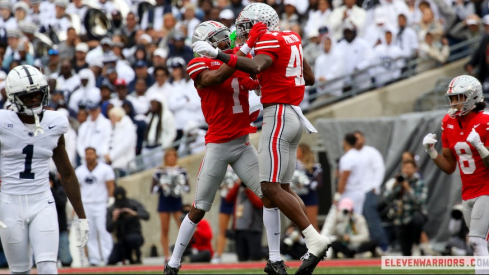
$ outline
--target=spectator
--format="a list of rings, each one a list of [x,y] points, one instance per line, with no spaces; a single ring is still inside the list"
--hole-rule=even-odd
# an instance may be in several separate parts
[[[167,62],[168,52],[168,50],[164,50],[164,49],[159,48],[153,52],[152,61],[153,67],[148,68],[148,73],[152,75],[154,75],[154,69],[157,67],[165,67]]]
[[[344,91],[350,90],[352,86],[363,89],[369,87],[371,83],[370,77],[367,71],[361,71],[368,67],[368,58],[371,54],[371,48],[366,40],[357,36],[357,28],[348,18],[343,26],[344,39],[339,42],[337,48],[344,50],[344,64],[343,75],[349,75],[355,73],[352,77],[345,79],[345,86]]]
[[[169,45],[169,57],[182,57],[185,61],[187,65],[193,57],[193,52],[191,48],[189,46],[185,45],[185,36],[180,33],[176,33],[173,37],[173,43]]]
[[[172,92],[170,83],[168,83],[169,72],[167,68],[165,67],[156,67],[154,70],[155,83],[147,90],[146,95],[149,97],[160,97],[164,99],[166,101],[168,100]]]
[[[287,258],[295,260],[299,260],[307,251],[307,247],[304,239],[301,235],[300,231],[293,225],[289,225],[285,231],[283,239],[280,246],[280,250],[283,255]]]
[[[409,10],[407,5],[405,1],[403,0],[391,0],[387,1],[379,1],[380,5],[376,7],[374,12],[376,16],[381,9],[382,11],[382,16],[385,16],[385,24],[390,25],[394,25],[397,23],[399,14],[407,14]],[[378,18],[373,18],[376,19]]]
[[[240,13],[243,9],[245,7],[242,3],[242,0],[230,0],[230,4],[226,7],[224,8],[226,9],[230,9],[234,14],[234,18],[238,18]]]
[[[100,41],[100,45],[89,51],[86,56],[86,61],[87,63],[91,63],[95,61],[102,61],[103,59],[103,55],[110,52],[112,46],[112,42],[110,38],[109,37],[105,37]]]
[[[485,36],[483,36],[480,42],[477,51],[473,52],[469,62],[465,64],[465,68],[470,75],[474,75],[475,71],[475,68],[478,68],[476,76],[481,83],[483,88],[483,93],[489,93],[489,60],[486,59],[486,50],[489,43],[489,36],[487,31]],[[483,19],[486,30],[489,29],[489,14]]]
[[[31,0],[27,2],[30,6],[29,15],[31,22],[37,26],[36,30],[35,31],[39,30],[40,27],[44,25],[43,21],[47,19],[47,14],[41,12],[40,7],[41,0]]]
[[[318,196],[317,192],[317,188],[322,185],[323,177],[322,179],[323,172],[320,164],[315,162],[314,154],[308,144],[303,143],[299,143],[297,150],[297,169],[303,172],[307,176],[309,180],[309,184],[301,189],[303,190],[296,190],[296,192],[305,204],[307,216],[312,225],[318,230],[317,218],[319,206]]]
[[[73,0],[72,3],[69,4],[66,10],[66,13],[69,14],[75,14],[80,18],[81,22],[80,22],[83,27],[84,25],[84,19],[86,11],[87,11],[88,7],[84,5],[82,0]],[[86,31],[85,29],[83,33],[87,32]]]
[[[480,19],[476,14],[472,14],[468,16],[467,15],[467,19],[460,22],[454,26],[450,29],[449,34],[454,39],[458,40],[457,42],[468,40],[475,37],[482,36],[484,33]],[[477,46],[471,46],[475,51]]]
[[[135,13],[133,12],[129,12],[126,16],[126,24],[122,27],[121,32],[122,36],[124,37],[124,41],[126,41],[124,45],[124,48],[130,48],[134,46],[136,44],[135,37],[136,32],[139,30],[139,25],[137,21],[137,17]]]
[[[234,13],[229,9],[223,9],[219,14],[219,20],[216,21],[220,22],[230,29],[231,32],[235,30],[236,28],[234,24],[235,20]]]
[[[85,149],[88,147],[94,148],[101,159],[109,152],[109,146],[110,138],[112,134],[112,129],[110,121],[100,114],[101,112],[100,107],[98,104],[90,102],[85,106],[88,110],[89,115],[86,121],[80,125],[78,132],[77,147],[77,151],[80,158],[83,159],[85,158]]]
[[[0,10],[1,16],[3,20],[3,24],[2,25],[5,30],[12,30],[17,28],[17,22],[15,18],[12,14],[12,7],[11,2],[7,0],[2,0],[4,1],[0,1]]]
[[[163,160],[163,165],[155,171],[153,175],[151,191],[159,194],[158,210],[161,223],[161,239],[165,262],[169,260],[170,257],[169,242],[168,238],[170,219],[172,215],[178,227],[180,227],[181,219],[182,200],[181,195],[190,191],[190,187],[188,183],[187,170],[177,165],[178,157],[177,152],[173,149],[166,149]]]
[[[372,48],[380,44],[381,44],[384,39],[384,35],[385,29],[389,24],[387,22],[387,17],[384,13],[384,9],[375,9],[374,20],[373,24],[371,24],[365,28],[365,33],[363,37],[367,40],[369,44]]]
[[[24,21],[29,22],[30,20],[29,16],[28,18],[29,5],[25,2],[18,2],[14,4],[13,9],[14,15],[16,20],[18,24]]]
[[[122,106],[124,110],[136,127],[136,137],[137,135],[136,144],[136,155],[140,155],[142,150],[142,146],[144,141],[144,136],[146,129],[146,123],[144,119],[143,120],[141,116],[137,117],[134,111],[133,104],[128,100],[124,100]]]
[[[399,28],[397,32],[396,39],[396,44],[402,49],[403,55],[406,59],[408,61],[416,57],[419,45],[417,35],[415,31],[410,27],[408,26],[407,17],[406,15],[401,13],[398,17],[398,24]]]
[[[431,32],[427,32],[423,43],[421,43],[419,50],[419,57],[424,59],[424,62],[419,64],[418,68],[423,69],[432,68],[445,63],[449,57],[450,51],[448,44],[448,40],[444,37],[441,41],[435,41],[434,36]]]
[[[72,68],[71,61],[67,59],[61,60],[60,72],[54,74],[50,76],[57,79],[57,89],[65,91],[65,98],[69,98],[71,95],[81,84],[79,75],[75,74]]]
[[[67,39],[59,43],[58,48],[59,54],[61,59],[73,59],[75,55],[75,45],[78,39],[79,39],[74,28],[70,26],[67,30]]]
[[[127,82],[125,83],[130,83],[135,77],[135,73],[133,69],[123,60],[121,60],[111,51],[109,51],[109,52],[103,55],[103,60],[104,66],[110,67],[114,67],[117,72],[117,75],[121,78],[122,78]]]
[[[213,251],[211,242],[212,240],[212,229],[209,222],[205,218],[200,221],[196,227],[194,234],[187,247],[183,254],[184,260],[188,262],[208,262],[212,259]],[[189,212],[192,206],[188,205],[184,205],[182,208],[182,220]]]
[[[318,0],[318,9],[312,13],[309,14],[309,18],[304,28],[305,30],[312,31],[319,29],[321,27],[330,25],[329,17],[331,16],[332,12],[328,1],[326,0]],[[310,35],[309,32],[308,35]]]
[[[424,225],[427,219],[425,207],[428,191],[426,186],[422,179],[419,178],[416,172],[417,168],[416,164],[411,161],[407,161],[402,164],[401,172],[397,176],[387,182],[383,196],[388,203],[389,207],[387,215],[394,220],[394,224],[399,236],[402,236],[400,240],[401,249],[403,256],[412,256],[412,244],[419,244],[420,236]]]
[[[449,231],[451,236],[449,238],[445,248],[445,254],[453,256],[469,256],[474,255],[468,241],[469,230],[467,226],[463,217],[463,207],[461,203],[452,206],[451,215],[448,226]]]
[[[418,33],[418,41],[424,41],[427,33],[431,33],[434,41],[440,41],[444,33],[443,25],[439,22],[435,20],[432,9],[428,7],[423,10],[422,14],[422,18],[420,23],[414,26],[415,31]]]
[[[453,6],[457,17],[457,21],[463,21],[467,19],[469,15],[475,14],[475,6],[473,2],[472,1],[462,0],[452,0],[452,8]]]
[[[300,23],[299,16],[296,9],[296,0],[285,0],[283,1],[284,7],[284,11],[281,16],[280,21],[280,29],[283,30],[291,30],[292,25],[298,24]]]
[[[157,0],[156,3],[155,7],[147,10],[143,15],[140,24],[141,22],[141,27],[143,30],[152,29],[156,31],[158,31],[162,29],[163,25],[163,19],[165,12],[164,13],[165,7],[165,0]]]
[[[155,81],[151,74],[148,73],[148,65],[146,61],[140,60],[135,63],[135,79],[131,82],[129,83],[128,88],[129,91],[134,91],[137,79],[140,78],[144,79],[146,81],[146,85],[147,87],[151,87],[154,83]]]
[[[359,35],[362,35],[366,18],[366,14],[365,10],[357,6],[355,0],[344,0],[344,5],[340,7],[333,10],[329,18],[329,26],[331,27],[331,31],[336,39],[336,40],[340,40],[343,36],[344,27],[345,20],[349,19],[356,28]]]
[[[321,55],[322,51],[321,45],[322,39],[325,35],[329,34],[329,30],[328,27],[324,26],[320,28],[318,29],[320,30],[312,29],[314,30],[309,30],[308,35],[309,42],[305,45],[303,50],[304,56],[304,58],[308,61],[310,65],[312,70],[314,71],[317,58]]]
[[[196,6],[192,3],[186,3],[184,7],[183,18],[181,24],[187,27],[188,37],[191,38],[194,31],[196,27],[200,24],[200,20],[195,17],[195,12]]]
[[[205,139],[206,131],[199,128],[199,126],[195,120],[187,120],[183,129],[183,138],[181,139],[181,143],[178,152],[183,155],[195,154],[201,152],[205,150]]]
[[[147,119],[147,127],[145,135],[145,139],[143,145],[143,151],[161,146],[164,148],[170,147],[172,143],[176,136],[176,132],[174,118],[172,113],[167,107],[165,100],[156,96],[148,96],[150,103],[150,108]]]
[[[136,128],[131,119],[126,114],[123,108],[119,107],[113,107],[108,113],[113,128],[111,139],[109,145],[109,152],[105,156],[106,163],[110,164],[115,171],[118,177],[122,177],[126,175],[126,170],[129,163],[135,157],[137,137],[136,132]]]
[[[383,157],[377,149],[371,146],[365,144],[365,135],[360,131],[355,131],[354,134],[357,139],[355,146],[359,153],[359,155],[367,165],[364,169],[363,184],[364,185],[365,199],[363,210],[363,215],[366,220],[370,234],[370,238],[378,244],[384,252],[386,251],[388,246],[388,241],[385,237],[385,234],[382,225],[382,221],[378,212],[377,208],[379,200],[380,188],[384,180],[385,168]]]
[[[45,24],[44,26],[46,30],[52,31],[58,35],[63,32],[66,32],[71,25],[70,19],[68,17],[66,13],[66,9],[68,5],[69,4],[67,0],[56,0],[54,1],[55,7],[55,12],[54,17],[52,17],[44,22]]]
[[[88,258],[91,265],[98,266],[102,264],[106,264],[113,247],[112,237],[106,228],[107,207],[114,203],[114,184],[115,176],[111,167],[105,163],[97,161],[97,150],[88,146],[85,150],[85,163],[78,167],[75,171],[80,187],[81,196],[83,201],[86,215],[89,222],[90,233],[87,245],[89,257]]]
[[[145,79],[141,78],[137,78],[135,84],[135,89],[132,93],[127,96],[127,100],[129,100],[132,104],[134,108],[135,114],[138,118],[139,119],[145,119],[148,112],[150,106],[150,102],[148,97],[146,96],[146,92],[147,82]]]
[[[226,197],[226,202],[235,202],[234,223],[235,240],[236,248],[236,253],[238,257],[238,261],[258,261],[262,259],[263,255],[261,248],[261,243],[263,228],[263,203],[260,198],[249,189],[248,189],[244,183],[240,181],[230,190]]]
[[[48,52],[49,59],[47,64],[44,67],[44,75],[49,77],[52,78],[51,75],[57,75],[60,70],[60,65],[59,52],[55,49],[49,49]]]
[[[375,252],[376,243],[369,238],[369,231],[364,217],[354,211],[354,201],[349,198],[344,198],[339,201],[337,211],[330,212],[331,217],[327,217],[326,221],[330,221],[330,224],[325,223],[321,234],[327,236],[332,240],[333,258],[338,258],[338,254],[341,253],[348,258],[354,258],[355,254],[369,252],[373,256]]]
[[[229,192],[235,185],[239,180],[239,179],[231,167],[232,166],[228,166],[226,174],[220,187],[220,198],[219,219],[219,233],[217,241],[217,247],[213,257],[210,263],[217,264],[222,262],[222,255],[224,251],[226,245],[228,228],[230,219],[234,212],[234,202],[227,202],[226,198]]]
[[[144,244],[144,240],[141,227],[140,220],[149,220],[150,215],[149,214],[142,204],[134,199],[127,198],[125,189],[119,186],[115,188],[114,193],[115,201],[113,205],[108,208],[107,212],[106,225],[107,231],[111,233],[115,232],[117,241],[114,245],[108,260],[110,266],[122,261],[129,260],[130,264],[141,264],[141,254],[140,247]],[[136,259],[132,258],[135,253]]]
[[[103,63],[100,61],[94,61],[88,64],[88,65],[90,69],[94,73],[95,79],[95,85],[97,88],[101,88],[103,80],[104,80],[104,75],[102,74],[103,68]]]
[[[317,91],[321,95],[325,95],[340,96],[342,92],[344,82],[342,77],[343,67],[344,53],[341,49],[337,47],[334,37],[328,34],[323,37],[321,43],[320,55],[315,62],[314,70],[315,78],[318,83]]]
[[[121,78],[119,78],[114,81],[114,85],[117,95],[117,96],[111,98],[109,101],[114,107],[121,107],[123,102],[123,101],[127,99],[127,86],[125,80]]]
[[[95,77],[91,69],[82,69],[78,75],[80,79],[81,84],[78,89],[74,91],[70,98],[69,105],[70,110],[75,113],[78,113],[79,108],[85,108],[88,102],[99,104],[100,100],[101,100],[100,91],[95,85]]]
[[[74,55],[75,58],[73,62],[73,67],[76,73],[78,73],[83,69],[85,69],[89,67],[89,65],[86,61],[87,52],[89,51],[89,46],[85,43],[81,42],[76,45]],[[97,64],[96,62],[93,64]]]
[[[16,55],[17,53],[18,57],[16,60],[19,64],[20,65],[31,65],[31,67],[34,63],[34,59],[33,56],[29,53],[27,48],[26,48],[28,44],[29,43],[25,42],[19,45],[18,44]],[[13,60],[15,53],[13,53],[9,56],[5,57],[2,63],[2,67],[5,71],[9,71],[10,66],[11,68],[11,63],[15,60]]]
[[[401,74],[401,70],[404,65],[403,53],[400,47],[395,44],[395,29],[389,26],[384,29],[384,35],[381,43],[374,47],[374,48],[370,63],[374,65],[378,65],[370,69],[371,77],[375,79],[375,83],[377,87],[383,86],[400,78]]]
[[[58,257],[63,267],[71,267],[72,259],[69,248],[69,239],[67,219],[66,213],[66,209],[67,197],[59,181],[53,173],[49,173],[49,179],[50,187],[53,197],[55,201],[56,209],[58,219],[59,233],[59,244]]]
[[[346,198],[350,198],[355,202],[354,207],[354,213],[361,215],[363,212],[363,207],[365,199],[365,192],[363,189],[363,184],[365,172],[365,160],[362,159],[358,150],[354,147],[357,141],[355,135],[350,133],[345,135],[343,142],[343,149],[346,153],[340,158],[339,165],[339,172],[340,172],[337,190],[334,196],[334,201],[337,202],[341,199]]]

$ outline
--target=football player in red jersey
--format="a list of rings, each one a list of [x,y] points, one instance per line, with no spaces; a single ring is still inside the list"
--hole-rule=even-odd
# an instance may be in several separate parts
[[[256,128],[249,124],[255,120],[258,113],[248,114],[250,109],[248,96],[249,90],[259,89],[259,82],[250,78],[249,74],[234,69],[225,65],[220,61],[212,59],[199,57],[191,60],[188,65],[187,72],[192,79],[201,99],[203,113],[209,126],[206,136],[206,153],[201,165],[199,172],[194,203],[189,213],[182,222],[170,261],[165,265],[164,274],[178,274],[182,255],[192,237],[197,225],[211,208],[213,201],[227,170],[229,164],[241,180],[259,197],[263,197],[258,175],[258,158],[256,150],[250,143],[249,134],[256,132]],[[267,262],[268,274],[286,274],[286,266],[280,259],[280,212],[268,201],[264,201],[264,212],[269,222],[265,224],[268,240],[272,248],[275,244],[276,250],[270,248],[270,254],[279,257],[276,263]],[[200,24],[195,30],[193,36],[193,42],[199,41],[228,52],[230,48],[229,29],[219,22],[207,21]],[[266,27],[254,30],[257,34],[266,32]]]
[[[487,245],[489,224],[489,113],[483,111],[486,105],[484,99],[480,82],[472,76],[464,75],[453,78],[446,93],[449,103],[449,110],[443,119],[441,128],[442,132],[442,154],[438,154],[434,147],[437,141],[436,135],[431,133],[424,137],[423,146],[434,162],[442,171],[451,175],[455,171],[458,161],[462,183],[462,199],[464,219],[469,228],[469,242],[474,252],[474,256],[489,256]]]
[[[308,244],[308,252],[303,258],[303,262],[296,274],[311,274],[330,246],[330,240],[325,236],[321,236],[311,224],[306,215],[304,203],[290,188],[291,179],[295,169],[296,151],[304,126],[309,133],[317,132],[308,120],[303,115],[299,105],[303,98],[305,90],[305,85],[314,85],[314,75],[309,65],[302,55],[301,37],[294,32],[278,31],[279,18],[274,9],[268,5],[261,3],[254,3],[245,7],[236,21],[237,36],[254,40],[254,29],[267,25],[268,32],[260,36],[255,45],[251,45],[246,42],[240,49],[237,55],[230,55],[211,47],[207,43],[198,42],[193,45],[195,52],[202,56],[207,56],[221,61],[232,67],[247,73],[256,74],[260,82],[262,96],[261,101],[264,108],[262,134],[258,148],[259,168],[259,176],[264,196],[280,209],[286,216],[300,228]],[[253,47],[255,55],[253,59],[242,57],[250,52]]]

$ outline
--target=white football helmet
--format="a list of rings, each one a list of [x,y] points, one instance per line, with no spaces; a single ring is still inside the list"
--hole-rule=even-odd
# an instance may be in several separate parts
[[[230,30],[226,26],[219,22],[215,21],[206,21],[199,24],[194,31],[192,38],[192,44],[198,41],[204,41],[208,43],[212,46],[216,48],[220,42],[225,41],[228,47],[220,50],[226,50],[230,49],[231,45],[230,38],[229,39],[230,34]]]
[[[279,17],[276,11],[270,6],[266,4],[262,3],[252,3],[245,7],[237,18],[235,23],[237,36],[242,38],[246,38],[254,24],[258,22],[262,22],[267,25],[269,31],[279,31]]]
[[[36,115],[41,114],[44,108],[48,104],[49,96],[49,87],[43,74],[39,70],[32,66],[28,65],[21,65],[12,69],[9,73],[6,79],[6,85],[5,87],[8,99],[15,106],[14,110],[19,113],[27,115]],[[38,92],[42,94],[41,102],[39,106],[31,106],[25,104],[20,98],[25,95]]]
[[[449,116],[453,118],[457,116],[462,116],[468,113],[475,108],[477,103],[485,101],[484,100],[481,83],[474,77],[467,75],[462,75],[452,79],[448,87],[448,89],[445,95],[447,96],[449,110],[448,111]],[[452,105],[451,98],[451,97],[457,96],[458,103],[453,103]],[[460,110],[457,109],[457,105],[463,102],[463,108]]]

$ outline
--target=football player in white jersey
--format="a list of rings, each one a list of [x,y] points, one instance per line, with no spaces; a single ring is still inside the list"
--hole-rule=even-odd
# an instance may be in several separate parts
[[[0,176],[2,180],[0,198],[0,235],[10,270],[11,274],[29,274],[32,264],[31,248],[34,255],[39,274],[57,274],[57,259],[59,236],[57,214],[49,183],[49,163],[52,156],[61,178],[62,185],[79,218],[74,228],[79,234],[77,245],[81,249],[87,243],[89,232],[88,226],[81,198],[79,185],[65,149],[65,142],[63,134],[68,131],[68,119],[63,115],[55,111],[43,110],[49,99],[49,87],[42,73],[34,67],[26,65],[20,65],[11,70],[6,79],[6,90],[8,99],[12,104],[9,110],[0,110]]]

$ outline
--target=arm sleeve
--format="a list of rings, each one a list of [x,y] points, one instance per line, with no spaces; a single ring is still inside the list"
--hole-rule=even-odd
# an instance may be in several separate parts
[[[139,202],[135,200],[131,200],[135,207],[136,207],[136,211],[138,214],[138,218],[139,218],[143,220],[149,220],[150,216],[149,214],[143,205]]]
[[[195,58],[191,60],[188,65],[187,70],[188,75],[192,78],[193,81],[196,81],[197,78],[200,73],[206,69],[209,69],[209,67],[204,58]]]
[[[347,156],[345,156],[341,158],[339,164],[339,169],[340,173],[344,171],[351,171],[354,165],[354,162]]]
[[[107,169],[105,181],[108,182],[106,181],[111,181],[115,180],[115,175],[114,171],[111,166],[107,165]]]
[[[270,33],[267,33],[261,36],[254,49],[255,55],[261,54],[265,54],[271,57],[274,62],[275,60],[280,53],[280,47],[282,43],[280,41],[278,37],[279,36],[273,35],[273,33],[277,34],[274,32]]]
[[[225,199],[228,203],[234,203],[236,200],[238,193],[239,187],[240,189],[240,184],[235,184],[229,191]]]

